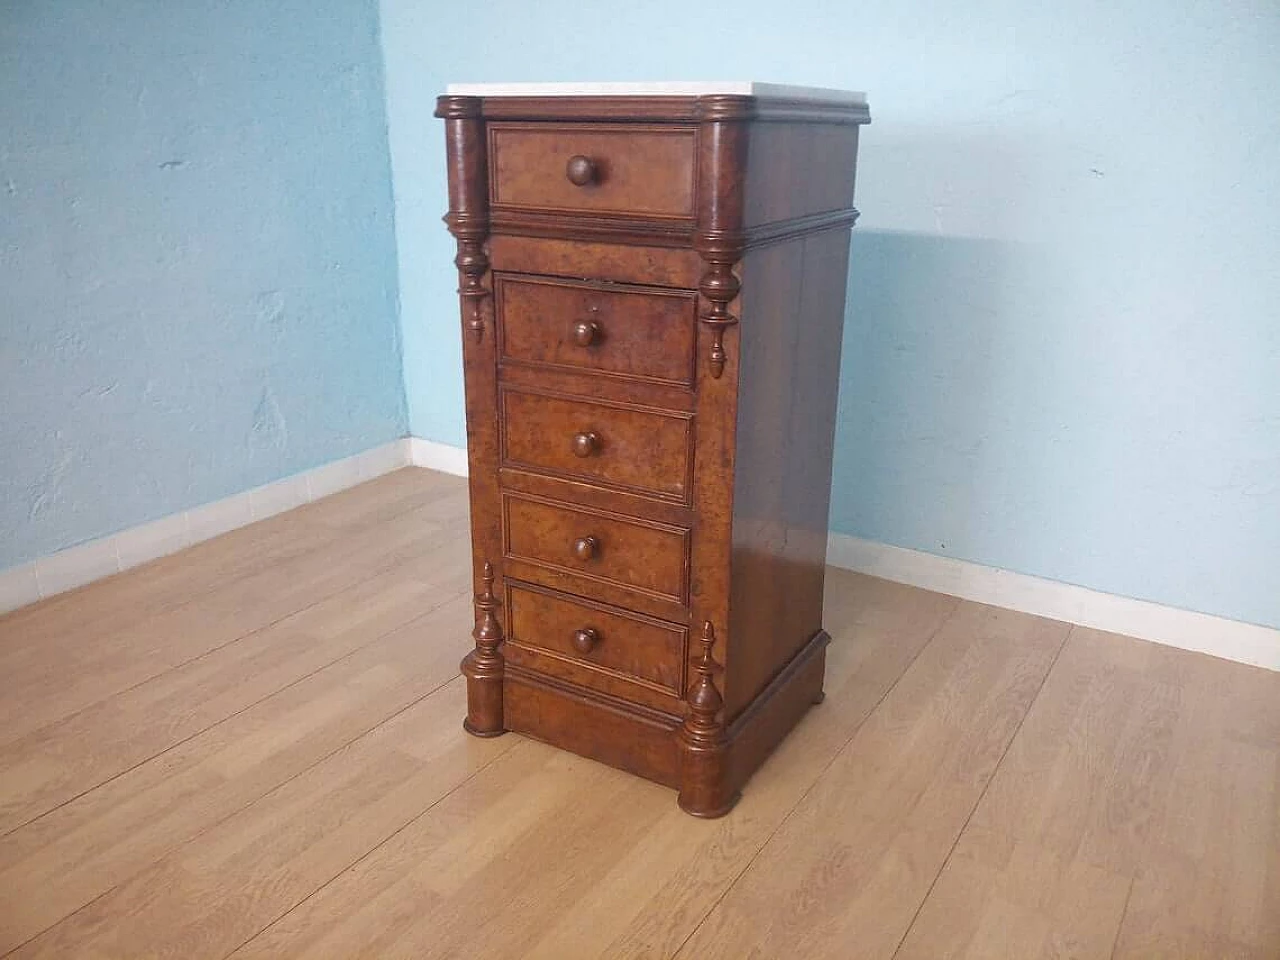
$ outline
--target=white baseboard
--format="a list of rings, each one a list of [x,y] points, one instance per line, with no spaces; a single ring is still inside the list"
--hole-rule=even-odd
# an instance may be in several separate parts
[[[411,445],[424,442],[406,438],[207,504],[187,510],[0,571],[0,614],[29,604],[175,552],[218,535],[283,512],[411,464]]]
[[[1280,671],[1280,630],[1101,592],[1077,586],[833,533],[829,535],[828,564],[957,597],[1146,640]]]
[[[1280,630],[1090,590],[1086,588],[833,533],[829,537],[828,561],[831,565],[967,599],[1195,651],[1280,671]],[[466,449],[411,436],[281,480],[0,571],[0,614],[138,565],[411,464],[465,478],[468,469]]]
[[[962,598],[1115,633],[1280,671],[1280,630],[1101,592],[1078,586],[832,533],[829,537],[828,564]],[[413,465],[460,476],[467,476],[466,449],[412,437],[411,456]]]
[[[435,470],[452,475],[462,477],[468,477],[468,457],[466,448],[459,447],[415,437],[409,438],[411,463],[415,466]]]

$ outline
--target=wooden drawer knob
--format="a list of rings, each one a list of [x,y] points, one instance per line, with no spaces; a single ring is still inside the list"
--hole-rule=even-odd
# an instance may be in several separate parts
[[[590,321],[579,321],[572,326],[572,339],[575,344],[581,347],[590,347],[598,341],[600,328],[597,323]]]
[[[587,627],[578,630],[573,634],[572,642],[575,649],[582,654],[587,654],[593,650],[600,640],[600,633],[594,628]]]
[[[575,434],[572,440],[572,450],[575,456],[582,458],[586,458],[598,452],[600,445],[600,437],[594,432],[588,431]]]
[[[569,181],[577,186],[584,186],[590,183],[595,179],[597,171],[595,162],[591,158],[581,155],[576,155],[570,158],[566,166],[566,175]]]
[[[598,552],[600,545],[600,541],[595,536],[586,536],[576,540],[573,545],[573,553],[576,558],[581,561],[588,561],[594,559]]]

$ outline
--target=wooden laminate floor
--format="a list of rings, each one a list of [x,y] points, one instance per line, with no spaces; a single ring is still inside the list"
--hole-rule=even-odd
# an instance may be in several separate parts
[[[827,582],[828,694],[750,784],[732,816],[707,823],[678,812],[673,792],[514,735],[483,741],[463,735],[464,689],[456,670],[472,628],[464,481],[411,468],[0,619],[0,955],[27,958],[589,958],[593,957],[768,958],[955,957],[1280,958],[1280,675],[833,570]]]

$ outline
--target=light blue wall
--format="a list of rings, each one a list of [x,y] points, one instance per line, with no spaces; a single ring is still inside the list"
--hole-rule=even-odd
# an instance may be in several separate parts
[[[867,89],[875,120],[864,136],[842,385],[832,527],[849,534],[1238,619],[1280,626],[1280,9],[1273,0],[1032,4],[1012,0],[766,3],[657,0],[628,4],[501,0],[478,6],[382,0],[383,36],[397,214],[408,402],[413,433],[446,443],[464,443],[459,338],[451,244],[439,220],[445,208],[442,129],[429,113],[447,81],[748,78]]]
[[[0,22],[0,568],[220,497],[392,440],[407,431],[398,342],[396,268],[376,2],[372,0],[10,0]]]

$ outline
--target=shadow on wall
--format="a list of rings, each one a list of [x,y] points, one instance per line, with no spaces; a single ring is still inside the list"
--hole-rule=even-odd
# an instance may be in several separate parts
[[[837,532],[976,561],[1007,555],[1018,539],[1036,535],[1049,510],[1044,472],[1053,469],[1052,456],[1045,456],[1043,431],[1037,423],[1047,414],[1043,377],[1052,377],[1052,352],[1041,335],[1027,335],[1051,279],[1039,252],[1025,243],[860,229],[854,230],[837,425],[831,527]]]
[[[1264,625],[1280,626],[1274,587],[1277,500],[1267,465],[1277,457],[1267,375],[1275,332],[1209,288],[1209,278],[1184,287],[1176,303],[1140,275],[1142,251],[1128,252],[1122,240],[1105,247],[967,238],[858,229],[853,236],[837,421],[830,528],[838,533]],[[1220,312],[1187,300],[1193,291],[1209,304],[1217,294]]]

